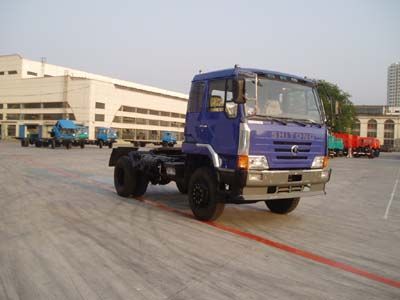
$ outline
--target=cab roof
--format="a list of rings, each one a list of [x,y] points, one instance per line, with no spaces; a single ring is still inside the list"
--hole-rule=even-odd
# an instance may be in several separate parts
[[[76,125],[70,120],[58,120],[58,124],[63,128],[68,129],[76,129]]]
[[[303,84],[314,85],[314,81],[310,79],[298,76],[274,71],[266,70],[251,68],[244,68],[236,67],[234,68],[226,69],[205,73],[201,73],[194,76],[193,81],[200,81],[216,79],[221,78],[226,78],[233,77],[239,74],[254,73],[258,75],[270,77],[275,77],[279,80],[296,81]],[[275,78],[270,78],[273,79]]]

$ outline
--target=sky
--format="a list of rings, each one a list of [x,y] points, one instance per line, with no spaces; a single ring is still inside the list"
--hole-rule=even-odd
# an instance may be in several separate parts
[[[204,72],[233,67],[236,63],[243,67],[253,67],[278,71],[325,80],[336,84],[343,90],[352,95],[351,100],[356,104],[386,104],[387,67],[394,62],[400,61],[400,0],[369,0],[299,1],[279,0],[225,1],[221,0],[183,1],[171,0],[167,1],[77,0],[62,1],[52,0],[0,0],[0,55],[17,53],[28,59],[37,60],[45,56],[48,63],[59,65],[188,94],[191,78],[201,70]]]

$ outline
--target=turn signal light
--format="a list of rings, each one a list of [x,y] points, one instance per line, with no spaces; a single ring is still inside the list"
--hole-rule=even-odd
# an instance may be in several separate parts
[[[323,162],[323,168],[327,168],[329,163],[329,157],[327,156],[325,156]]]
[[[248,169],[249,167],[249,159],[247,155],[239,155],[238,158],[237,163],[237,167],[241,169]]]

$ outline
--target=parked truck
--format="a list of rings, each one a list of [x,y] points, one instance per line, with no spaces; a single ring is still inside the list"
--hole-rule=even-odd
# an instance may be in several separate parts
[[[113,129],[112,128],[100,127],[96,135],[96,144],[101,148],[104,146],[109,146],[107,147],[112,148],[114,143],[116,142],[118,136],[117,135],[116,131]]]
[[[149,183],[163,185],[175,181],[179,191],[188,195],[188,202],[195,217],[200,220],[214,220],[222,214],[226,203],[252,203],[263,201],[273,213],[285,214],[295,210],[301,197],[321,195],[325,195],[325,185],[330,179],[331,171],[328,167],[327,132],[323,107],[314,82],[301,77],[270,71],[235,67],[235,68],[196,75],[193,80],[187,110],[184,141],[181,148],[157,148],[150,150],[139,148],[114,148],[110,157],[109,166],[114,167],[114,183],[116,191],[122,197],[136,197],[144,195]]]
[[[51,128],[50,132],[46,132],[43,125],[38,126],[38,132],[32,134],[26,131],[27,125],[23,124],[19,126],[19,136],[18,138],[21,142],[21,147],[27,147],[30,145],[34,145],[37,147],[50,147],[54,149],[56,147],[64,146],[69,150],[73,145],[77,145],[83,148],[84,146],[84,141],[79,141],[77,138],[77,128],[73,121],[69,120],[58,120],[55,125]]]
[[[366,157],[371,158],[378,157],[380,153],[380,143],[379,139],[372,137],[362,137],[346,133],[334,133],[335,138],[342,138],[344,145],[344,152],[346,156],[350,150],[353,157]]]
[[[168,131],[165,131],[163,134],[161,141],[162,146],[167,147],[172,147],[177,143],[177,139],[175,135],[172,133]]]
[[[344,145],[343,140],[342,138],[338,138],[333,135],[328,135],[328,146],[329,156],[332,157],[343,156],[344,152]]]

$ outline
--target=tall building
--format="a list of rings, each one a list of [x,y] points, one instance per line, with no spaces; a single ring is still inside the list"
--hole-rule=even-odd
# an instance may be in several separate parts
[[[399,62],[391,64],[388,68],[387,87],[387,105],[390,106],[400,106],[400,62]]]
[[[174,132],[179,141],[183,139],[185,117],[188,95],[94,74],[59,66],[48,64],[44,61],[39,62],[26,59],[17,54],[0,56],[0,138],[12,138],[19,135],[19,125],[26,125],[29,133],[36,133],[40,128],[42,132],[48,132],[58,119],[63,119],[67,118],[89,128],[89,138],[93,140],[99,127],[111,127],[116,129],[120,138],[132,140],[148,140],[159,141],[164,131]],[[188,88],[191,83],[188,79]]]

